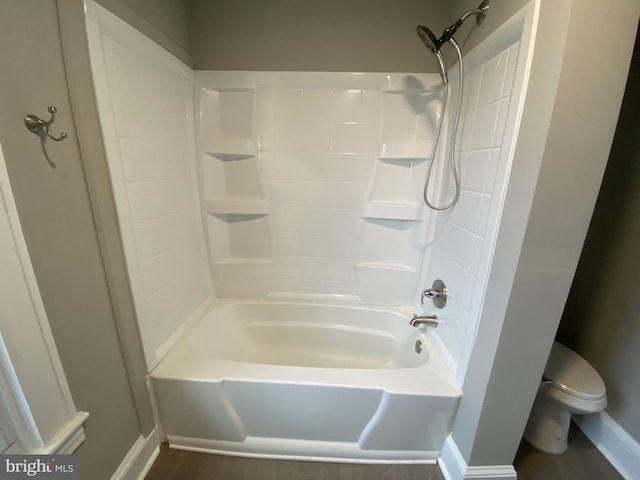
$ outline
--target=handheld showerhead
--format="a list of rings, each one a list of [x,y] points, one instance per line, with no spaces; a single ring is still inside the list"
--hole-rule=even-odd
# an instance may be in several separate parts
[[[416,32],[423,43],[431,52],[435,54],[440,48],[441,44],[431,30],[427,27],[419,24],[416,28]]]
[[[444,84],[448,84],[447,70],[443,55],[440,50],[441,43],[429,28],[422,25],[417,25],[416,31],[423,44],[435,55],[438,60],[441,78]]]
[[[455,158],[456,137],[462,102],[464,75],[462,53],[453,35],[469,16],[475,16],[477,25],[482,24],[487,14],[489,7],[489,0],[483,0],[477,9],[473,9],[466,12],[453,24],[446,28],[440,38],[436,37],[430,29],[425,26],[417,25],[416,31],[423,44],[437,57],[444,86],[444,94],[442,100],[442,106],[436,126],[434,140],[428,164],[423,190],[423,200],[428,207],[438,211],[446,210],[456,205],[460,197],[461,189],[461,180],[457,168]],[[455,193],[452,200],[443,205],[435,205],[429,198],[429,183],[431,178],[443,121],[445,116],[447,100],[449,93],[446,64],[440,48],[448,42],[455,50],[457,54],[459,67],[459,87],[457,99],[457,105],[453,121],[450,140],[451,141],[449,154],[451,170],[455,185]]]

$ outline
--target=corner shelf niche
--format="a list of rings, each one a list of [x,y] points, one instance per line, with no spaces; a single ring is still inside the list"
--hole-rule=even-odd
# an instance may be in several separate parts
[[[407,305],[413,303],[413,294],[416,288],[423,254],[427,211],[422,200],[424,181],[433,146],[429,122],[434,119],[434,107],[440,93],[437,89],[417,88],[411,78],[403,79],[382,89],[382,141],[379,146],[378,158],[362,212],[362,227],[360,231],[360,255],[355,267],[356,284],[359,297],[366,302],[397,305]]]
[[[244,154],[249,155],[257,155],[257,147],[254,131],[255,92],[253,88],[239,88],[201,87],[200,92],[200,139],[203,152],[209,152],[213,154],[230,155]]]
[[[418,278],[418,273],[424,246],[417,240],[424,237],[422,230],[424,222],[409,220],[365,219],[361,229],[360,255],[355,267],[356,279],[358,294],[362,300],[369,302],[398,305],[410,304]]]
[[[369,201],[364,205],[362,217],[368,219],[410,220],[419,221],[423,218],[424,207],[420,205],[405,203],[390,203]]]
[[[421,221],[424,216],[424,206],[421,201],[422,197],[422,189],[429,156],[423,152],[429,150],[427,144],[413,145],[391,146],[384,144],[380,147],[381,155],[376,165],[363,210],[362,216],[366,218],[373,218],[395,220],[408,220]],[[416,155],[420,151],[420,156]]]
[[[221,297],[246,298],[257,298],[264,297],[269,291],[271,274],[273,265],[273,253],[270,214],[226,213],[208,213],[206,217],[208,230],[212,263],[212,274],[217,295]]]
[[[239,298],[259,298],[269,294],[273,264],[273,250],[271,218],[269,204],[263,189],[256,158],[259,154],[258,143],[255,138],[254,118],[255,106],[255,92],[253,88],[225,88],[206,85],[200,88],[199,144],[203,195],[203,208],[209,241],[212,275],[217,296]]]
[[[260,197],[220,197],[218,198],[211,198],[205,202],[205,212],[209,214],[219,214],[252,215],[261,214],[265,215],[269,214],[269,206],[266,198]]]
[[[407,161],[426,160],[430,158],[432,151],[433,143],[421,142],[405,142],[395,143],[381,143],[378,154],[378,158],[382,160],[403,160]]]
[[[410,76],[401,77],[390,77],[382,89],[382,142],[379,146],[378,160],[363,212],[363,217],[394,220],[422,220],[424,213],[421,191],[427,167],[427,163],[431,156],[433,145],[428,121],[432,118],[434,101],[440,97],[437,89],[428,88],[417,78]]]
[[[256,140],[244,139],[216,139],[214,138],[209,140],[209,144],[205,153],[222,161],[229,161],[245,159],[259,154]]]

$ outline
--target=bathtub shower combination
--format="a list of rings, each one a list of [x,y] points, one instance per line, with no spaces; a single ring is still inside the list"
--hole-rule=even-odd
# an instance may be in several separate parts
[[[437,459],[450,426],[460,395],[428,336],[409,326],[404,314],[388,309],[275,302],[235,301],[222,303],[212,309],[160,363],[151,376],[160,416],[170,444],[197,449],[286,457],[381,461]]]
[[[163,434],[172,447],[246,455],[353,461],[435,462],[453,423],[480,314],[501,214],[524,91],[531,32],[530,20],[519,13],[464,58],[464,95],[451,94],[450,104],[461,104],[460,112],[440,111],[448,90],[441,80],[459,82],[458,66],[441,74],[194,71],[93,1],[86,0],[90,53],[100,117],[128,269],[157,418]],[[448,298],[444,310],[421,304],[419,292],[439,277],[447,282]],[[453,133],[460,117],[460,130],[455,142],[462,181],[445,166],[452,148],[435,148],[441,124],[443,139]],[[418,28],[421,39],[441,58],[440,47],[452,37],[437,38],[425,27]],[[438,327],[409,325],[413,313],[438,316]],[[429,199],[441,206],[456,198],[454,209],[433,211],[424,205],[429,177]]]

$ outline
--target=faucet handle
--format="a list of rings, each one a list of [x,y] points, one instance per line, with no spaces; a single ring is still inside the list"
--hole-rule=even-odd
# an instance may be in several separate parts
[[[420,296],[420,304],[424,306],[424,299],[425,297],[429,298],[433,300],[433,304],[438,308],[443,308],[447,303],[447,287],[442,280],[438,279],[433,281],[433,285],[425,290],[423,290]]]
[[[447,289],[444,283],[441,279],[436,279],[433,283],[432,288],[422,291],[421,296],[421,305],[424,305],[424,298],[426,297],[432,299],[434,304],[437,308],[442,308],[446,305],[447,297]]]

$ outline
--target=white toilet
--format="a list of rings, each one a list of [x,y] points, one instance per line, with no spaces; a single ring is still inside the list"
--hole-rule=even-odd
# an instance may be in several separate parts
[[[554,342],[544,373],[543,380],[540,385],[535,402],[528,421],[524,436],[527,441],[539,449],[548,453],[560,454],[567,449],[567,437],[572,414],[589,414],[599,412],[607,406],[606,392],[604,382],[596,371],[585,359],[561,344]]]

